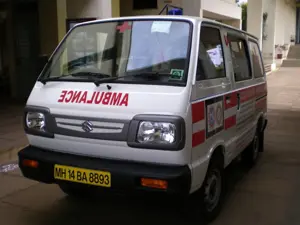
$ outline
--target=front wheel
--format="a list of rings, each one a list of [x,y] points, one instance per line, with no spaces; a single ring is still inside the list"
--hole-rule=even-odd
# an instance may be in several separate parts
[[[201,219],[209,222],[215,219],[219,214],[221,210],[222,201],[223,197],[224,183],[224,175],[223,162],[221,158],[216,156],[212,160],[210,164],[204,181],[201,189],[191,196],[193,205],[191,204],[193,216],[191,216],[195,219]]]

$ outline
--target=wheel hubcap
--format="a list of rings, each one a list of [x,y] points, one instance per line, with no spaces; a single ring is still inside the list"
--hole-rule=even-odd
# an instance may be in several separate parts
[[[212,211],[218,204],[220,198],[222,185],[221,180],[221,176],[219,171],[214,171],[207,180],[207,185],[206,183],[204,202],[205,200],[206,206],[208,211]]]

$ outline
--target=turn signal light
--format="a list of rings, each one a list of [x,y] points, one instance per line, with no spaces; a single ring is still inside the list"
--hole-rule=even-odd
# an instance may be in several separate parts
[[[34,168],[38,168],[39,164],[37,161],[33,160],[31,160],[25,159],[25,161],[24,159],[22,163],[23,165],[24,166]]]
[[[145,187],[155,188],[160,189],[167,189],[168,185],[168,182],[164,180],[153,179],[147,178],[141,178],[141,185]]]

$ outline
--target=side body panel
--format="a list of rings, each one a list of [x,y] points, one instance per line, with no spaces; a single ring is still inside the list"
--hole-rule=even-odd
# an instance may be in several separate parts
[[[258,119],[266,114],[266,98],[267,90],[265,72],[263,77],[257,78],[253,77],[252,60],[248,56],[249,71],[251,78],[240,82],[235,82],[235,74],[230,44],[227,36],[229,32],[236,34],[244,38],[246,46],[248,39],[246,35],[240,32],[224,27],[211,23],[210,27],[215,27],[219,29],[221,35],[223,47],[226,77],[217,79],[197,81],[195,74],[195,84],[192,91],[191,106],[193,134],[192,139],[192,185],[191,193],[200,188],[205,177],[211,156],[214,150],[218,147],[223,148],[224,158],[224,167],[228,165],[249,145],[253,138]],[[249,48],[246,47],[247,55]],[[196,50],[201,51],[199,47]],[[200,33],[198,39],[200,39]]]
[[[192,91],[191,108],[193,126],[192,147],[192,175],[193,173],[192,182],[192,192],[200,187],[206,174],[207,169],[210,157],[216,147],[222,146],[226,149],[234,149],[233,143],[229,140],[234,134],[230,126],[226,126],[226,122],[231,115],[230,110],[225,109],[226,103],[224,100],[224,95],[232,90],[232,85],[230,77],[228,75],[230,70],[227,64],[226,60],[224,60],[225,72],[225,76],[223,77],[212,79],[207,79],[197,80],[197,74],[195,78],[196,81]],[[225,48],[226,44],[223,37],[223,30],[219,25],[203,23],[199,25],[199,37],[194,41],[199,43],[201,32],[203,27],[213,29],[219,33],[223,51],[223,58],[226,58],[227,53]],[[198,53],[195,58],[197,59],[199,54],[206,54],[201,48],[201,44],[197,47]],[[210,73],[210,71],[205,71],[206,73]]]

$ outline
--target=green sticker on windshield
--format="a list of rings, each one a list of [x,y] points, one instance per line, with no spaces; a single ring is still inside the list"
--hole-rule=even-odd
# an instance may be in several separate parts
[[[171,71],[171,75],[170,79],[181,80],[182,80],[184,74],[184,70],[176,69],[172,69]]]

